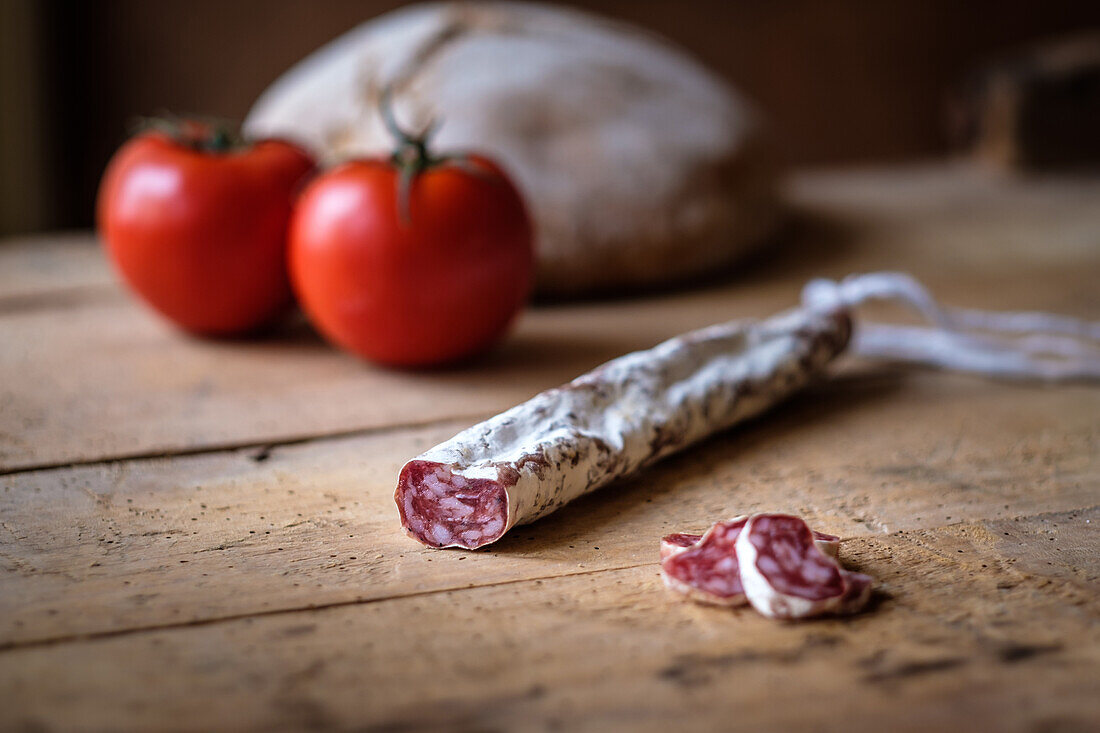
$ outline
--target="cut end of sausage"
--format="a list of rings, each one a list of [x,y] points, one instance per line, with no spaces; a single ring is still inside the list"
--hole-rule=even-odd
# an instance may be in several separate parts
[[[415,460],[407,463],[401,472],[394,497],[400,512],[402,525],[410,536],[428,546],[437,548],[452,547],[475,549],[495,541],[503,535],[507,526],[508,502],[506,489],[500,481],[484,478],[470,478],[453,472],[449,465],[428,461]]]

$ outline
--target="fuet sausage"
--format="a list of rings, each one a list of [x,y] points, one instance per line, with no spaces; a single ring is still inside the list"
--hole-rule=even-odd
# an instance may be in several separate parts
[[[617,358],[559,388],[553,389],[467,430],[404,464],[394,493],[403,526],[410,536],[432,547],[477,548],[499,540],[512,526],[534,521],[586,493],[761,412],[801,388],[849,345],[852,308],[868,300],[890,300],[910,306],[934,324],[929,329],[862,322],[852,352],[866,357],[899,359],[983,374],[1043,380],[1100,379],[1100,325],[1045,313],[997,313],[940,307],[922,285],[904,273],[883,272],[851,276],[840,282],[814,280],[803,289],[803,306],[763,321],[725,323],[685,334],[654,347]]]
[[[466,430],[404,464],[394,493],[403,526],[410,536],[431,547],[477,548],[499,540],[511,527],[541,518],[576,498],[763,411],[803,387],[846,347],[852,326],[846,307],[795,309],[762,321],[741,321],[717,325],[675,337],[651,349],[628,354]]]

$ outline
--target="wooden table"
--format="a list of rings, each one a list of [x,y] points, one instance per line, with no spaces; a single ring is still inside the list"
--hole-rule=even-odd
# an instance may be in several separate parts
[[[725,281],[648,298],[532,308],[506,346],[465,368],[427,373],[385,372],[333,351],[300,324],[262,341],[197,341],[172,331],[118,289],[87,233],[16,241],[0,248],[0,725],[13,730],[727,730],[731,729],[1075,731],[1100,728],[1100,388],[1013,384],[897,366],[847,363],[829,380],[755,423],[721,436],[475,553],[424,549],[401,534],[391,496],[400,463],[465,426],[613,356],[690,328],[733,317],[766,314],[793,303],[806,278],[885,268],[909,270],[947,302],[974,307],[1051,310],[1100,319],[1100,179],[1015,181],[943,165],[798,176],[791,191],[802,213],[784,244]],[[656,567],[657,538],[670,530],[700,530],[716,518],[757,510],[788,510],[841,537],[844,562],[877,577],[880,589],[871,610],[857,617],[791,624],[683,602],[662,589]]]

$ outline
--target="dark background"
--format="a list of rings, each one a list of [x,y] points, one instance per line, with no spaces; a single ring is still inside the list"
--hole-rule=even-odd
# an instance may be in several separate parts
[[[103,167],[134,117],[163,110],[241,118],[264,87],[298,59],[352,26],[404,3],[379,0],[119,0],[74,3],[61,0],[0,0],[0,234],[91,225],[95,187]],[[654,0],[588,0],[571,4],[643,25],[681,43],[753,98],[767,111],[790,164],[812,166],[893,161],[941,155],[950,148],[945,109],[951,95],[980,64],[1028,42],[1100,25],[1100,2],[959,0],[882,1],[865,0],[741,0],[730,2],[662,2]]]

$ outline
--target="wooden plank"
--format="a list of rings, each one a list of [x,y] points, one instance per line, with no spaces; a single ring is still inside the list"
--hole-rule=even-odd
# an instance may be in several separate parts
[[[561,307],[530,313],[509,343],[478,362],[449,370],[408,372],[378,369],[335,351],[305,327],[270,339],[242,342],[184,339],[126,301],[90,304],[72,311],[34,311],[0,318],[0,394],[0,470],[24,470],[37,466],[275,442],[382,427],[422,424],[460,416],[488,416],[627,351],[648,346],[699,321],[699,311],[689,303],[666,309],[652,319],[641,319],[626,305]]]
[[[1030,532],[1005,540],[998,525],[983,522],[846,541],[841,552],[849,563],[878,577],[881,590],[873,610],[852,618],[791,625],[769,621],[748,610],[715,609],[685,603],[662,590],[654,565],[317,610],[282,614],[0,653],[0,688],[8,693],[0,712],[0,728],[32,730],[532,730],[666,731],[671,729],[856,731],[1093,730],[1100,725],[1100,608],[1095,601],[1099,565],[1094,539],[1081,531],[1081,521],[1100,522],[1100,511],[1024,520]],[[1032,548],[1050,543],[1043,532],[1056,521],[1053,547],[1075,547],[1085,539],[1094,550],[1079,556],[1086,564],[1051,572],[1023,570],[1015,562],[1020,537]],[[1089,576],[1090,587],[1054,576],[1065,573]]]
[[[35,308],[69,308],[90,300],[118,299],[121,295],[115,286],[115,280],[94,238],[84,231],[27,236],[0,240],[0,314]]]
[[[58,244],[57,254],[39,244],[2,248],[0,275],[0,471],[137,456],[286,441],[306,437],[493,413],[623,352],[651,345],[675,333],[731,317],[765,314],[794,303],[806,278],[883,268],[906,269],[925,279],[945,299],[959,304],[995,308],[1044,308],[1100,319],[1100,297],[1094,284],[1100,261],[1094,233],[1100,229],[1100,182],[1082,179],[1030,183],[994,178],[964,167],[933,166],[899,171],[806,175],[796,179],[793,196],[805,212],[797,231],[769,256],[743,268],[740,275],[699,289],[636,299],[531,309],[506,345],[476,363],[450,370],[414,373],[379,370],[334,352],[304,327],[292,327],[263,341],[213,342],[184,338],[105,284],[96,298],[70,298],[77,282],[104,283],[109,275],[91,248],[69,257],[76,243]],[[29,296],[36,306],[3,308],[5,294],[24,304]]]
[[[750,511],[789,511],[809,517],[818,528],[847,537],[1076,509],[1095,504],[1100,480],[1100,391],[1075,385],[1052,389],[930,373],[850,370],[753,424],[722,435],[635,478],[603,490],[479,553],[424,549],[401,534],[391,497],[398,468],[406,459],[459,430],[460,423],[315,442],[263,452],[251,450],[23,473],[0,478],[0,641],[8,645],[395,596],[652,563],[658,537],[673,530],[700,530],[716,519]]]
[[[805,210],[803,232],[740,280],[644,299],[534,309],[508,346],[466,369],[426,374],[383,373],[333,353],[302,329],[246,344],[196,342],[173,335],[111,287],[77,285],[84,276],[64,255],[39,278],[7,277],[6,266],[28,267],[20,246],[0,255],[0,472],[46,464],[89,463],[0,476],[0,729],[275,729],[640,730],[810,727],[817,730],[1089,730],[1100,726],[1099,509],[1100,391],[1082,386],[1040,387],[849,363],[839,375],[778,411],[588,498],[480,553],[440,552],[421,548],[400,534],[390,496],[399,464],[467,423],[615,354],[725,315],[762,315],[792,302],[806,277],[885,267],[912,269],[949,301],[979,307],[1044,308],[1100,318],[1099,269],[1100,182],[995,180],[964,168],[930,168],[801,177],[795,191]],[[681,603],[658,588],[655,540],[666,531],[701,529],[716,517],[754,510],[793,511],[846,538],[841,554],[880,580],[883,591],[872,611],[853,619],[793,625]],[[196,450],[188,457],[98,462],[107,457]],[[354,435],[265,449],[261,444],[344,431]]]

